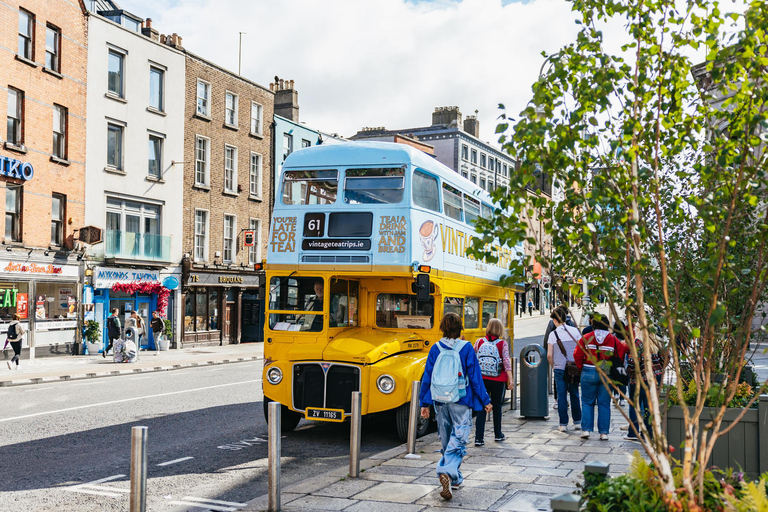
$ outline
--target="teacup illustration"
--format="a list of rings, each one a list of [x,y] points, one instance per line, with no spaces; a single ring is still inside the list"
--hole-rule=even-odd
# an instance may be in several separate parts
[[[426,220],[421,226],[419,230],[421,243],[424,248],[423,257],[423,261],[426,262],[430,261],[434,256],[436,252],[436,246],[435,241],[438,235],[439,231],[435,222],[431,220]]]

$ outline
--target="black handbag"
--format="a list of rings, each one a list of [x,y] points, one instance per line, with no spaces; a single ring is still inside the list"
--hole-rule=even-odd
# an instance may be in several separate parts
[[[580,381],[581,371],[574,361],[569,360],[568,356],[560,339],[555,329],[553,332],[555,334],[557,342],[559,348],[566,360],[564,376],[566,384],[579,384]]]

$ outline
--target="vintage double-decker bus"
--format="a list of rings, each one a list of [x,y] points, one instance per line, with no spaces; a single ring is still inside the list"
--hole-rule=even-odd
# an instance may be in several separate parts
[[[477,218],[499,214],[486,192],[424,153],[406,145],[380,142],[358,142],[305,148],[290,155],[284,164],[272,218],[266,265],[267,293],[263,380],[264,404],[274,400],[282,404],[281,423],[283,431],[293,430],[302,417],[315,420],[343,421],[351,413],[351,392],[363,392],[362,415],[393,410],[398,436],[406,439],[411,382],[421,379],[429,347],[442,337],[437,327],[446,311],[462,316],[467,340],[482,336],[490,318],[498,317],[512,333],[514,289],[499,287],[499,278],[506,273],[511,258],[518,258],[521,251],[494,245],[499,262],[491,264],[465,255],[475,233],[473,225]],[[424,420],[419,426],[421,436],[429,424]]]

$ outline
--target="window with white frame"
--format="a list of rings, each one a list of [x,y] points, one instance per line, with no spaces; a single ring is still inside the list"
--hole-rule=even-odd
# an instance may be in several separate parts
[[[52,196],[51,223],[51,245],[56,246],[60,246],[63,244],[64,236],[64,225],[66,202],[66,196],[61,194],[53,193]]]
[[[469,151],[468,146],[463,144],[462,146],[461,155],[462,159],[464,160],[468,160],[469,158]]]
[[[53,111],[53,148],[52,152],[55,157],[62,159],[66,159],[67,155],[67,108],[54,104]]]
[[[205,262],[208,258],[208,244],[209,222],[208,211],[196,209],[195,211],[194,240],[194,260],[198,262]]]
[[[471,151],[471,163],[473,164],[477,164],[477,150],[473,149]]]
[[[46,29],[45,52],[46,50],[45,68],[52,71],[59,72],[60,68],[61,38],[61,30],[51,24],[47,24]]]
[[[200,136],[196,136],[195,151],[195,185],[202,186],[209,186],[210,166],[210,141],[208,138]]]
[[[249,185],[249,193],[251,197],[259,198],[261,197],[262,179],[262,157],[260,154],[252,152],[250,156]]]
[[[22,233],[21,223],[22,221],[22,200],[23,190],[22,186],[16,185],[6,185],[5,220],[5,242],[20,242]]]
[[[107,151],[107,166],[117,169],[122,169],[123,157],[122,158],[123,136],[123,127],[119,125],[109,123],[108,126]]]
[[[161,69],[150,65],[149,84],[149,89],[150,95],[149,104],[150,108],[160,111],[164,111],[164,71]]]
[[[233,263],[235,254],[235,239],[236,219],[234,215],[226,215],[225,213],[224,218],[223,263]]]
[[[251,102],[251,119],[250,130],[251,134],[258,135],[262,135],[263,111],[263,106],[255,102]]]
[[[238,97],[236,94],[227,91],[225,98],[225,122],[227,125],[235,127],[237,125],[238,115],[237,117]]]
[[[236,147],[225,145],[224,179],[224,192],[237,193],[237,148]]]
[[[11,144],[19,146],[23,145],[23,122],[24,92],[10,87],[8,88],[7,111],[7,128],[6,141]]]
[[[108,92],[121,98],[125,97],[124,96],[124,55],[114,50],[109,50],[108,55]]]
[[[311,146],[311,141],[310,141],[306,139],[302,139],[301,143],[301,147],[304,148],[312,147]]]
[[[162,152],[163,138],[154,134],[149,134],[148,145],[148,175],[152,177],[159,178],[161,177],[162,163]]]
[[[33,14],[20,8],[19,12],[18,55],[23,58],[30,60],[34,60],[34,55],[33,51],[34,47],[34,32],[35,18]]]
[[[253,265],[259,262],[261,257],[260,250],[260,230],[260,219],[250,218],[249,223],[249,230],[254,231],[254,236],[253,240],[254,244],[253,246],[249,247],[249,265]]]
[[[484,168],[486,167],[486,155],[481,153],[480,162],[480,166]]]
[[[290,134],[284,134],[283,139],[283,162],[293,151],[293,136]]]
[[[196,100],[197,98],[196,109],[197,114],[207,117],[210,117],[209,108],[210,104],[209,102],[211,85],[208,83],[198,79],[197,84]]]

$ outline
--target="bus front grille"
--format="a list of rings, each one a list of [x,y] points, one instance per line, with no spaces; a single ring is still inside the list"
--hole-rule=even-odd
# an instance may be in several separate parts
[[[360,369],[354,366],[326,363],[300,363],[293,366],[293,408],[302,411],[309,407],[337,409],[343,409],[347,415],[351,413],[351,393],[360,390]]]

